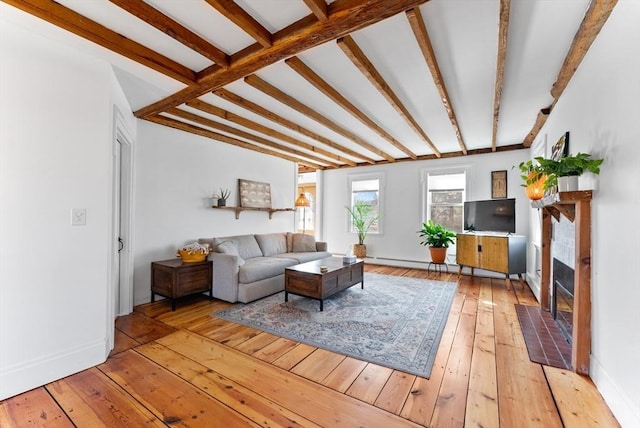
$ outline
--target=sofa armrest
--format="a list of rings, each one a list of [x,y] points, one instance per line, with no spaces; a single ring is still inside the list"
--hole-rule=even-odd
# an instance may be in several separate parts
[[[327,251],[327,243],[325,242],[320,241],[316,241],[316,251],[320,252],[324,252]]]
[[[209,257],[213,263],[212,293],[213,297],[232,303],[238,301],[238,277],[240,256],[213,252]]]

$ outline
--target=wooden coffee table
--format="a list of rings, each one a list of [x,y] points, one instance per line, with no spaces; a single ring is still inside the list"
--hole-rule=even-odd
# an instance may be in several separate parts
[[[285,302],[287,302],[289,293],[320,300],[320,311],[323,311],[323,300],[337,293],[358,283],[361,283],[361,288],[364,288],[363,275],[363,268],[364,264],[362,260],[357,260],[356,262],[348,264],[343,262],[342,257],[330,257],[285,268]],[[321,272],[321,266],[327,266],[326,272]]]

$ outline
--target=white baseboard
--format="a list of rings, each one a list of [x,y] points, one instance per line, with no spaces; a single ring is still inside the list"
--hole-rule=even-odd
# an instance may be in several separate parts
[[[619,423],[624,428],[640,427],[640,403],[634,402],[627,396],[611,378],[604,369],[598,360],[592,354],[590,357],[590,376],[597,388]]]
[[[8,398],[41,386],[99,364],[105,361],[107,356],[105,352],[108,347],[108,338],[73,348],[66,351],[48,355],[0,369],[0,400]]]

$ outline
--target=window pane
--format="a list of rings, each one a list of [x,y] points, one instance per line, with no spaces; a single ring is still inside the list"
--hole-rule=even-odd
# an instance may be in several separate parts
[[[368,205],[371,209],[371,217],[376,216],[379,212],[379,179],[371,179],[369,180],[355,180],[351,182],[352,188],[351,207],[353,208],[356,202],[362,202]],[[367,233],[379,233],[379,223],[377,219],[371,225]],[[358,233],[351,222],[351,232]]]

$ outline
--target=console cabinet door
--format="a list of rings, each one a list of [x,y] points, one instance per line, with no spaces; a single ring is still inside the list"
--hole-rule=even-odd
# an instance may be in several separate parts
[[[509,271],[508,264],[508,238],[504,237],[490,236],[478,236],[479,252],[479,263],[477,267],[488,270],[497,272],[506,273]]]
[[[477,236],[474,235],[458,234],[456,240],[456,261],[458,265],[474,267],[479,263],[477,248]]]

